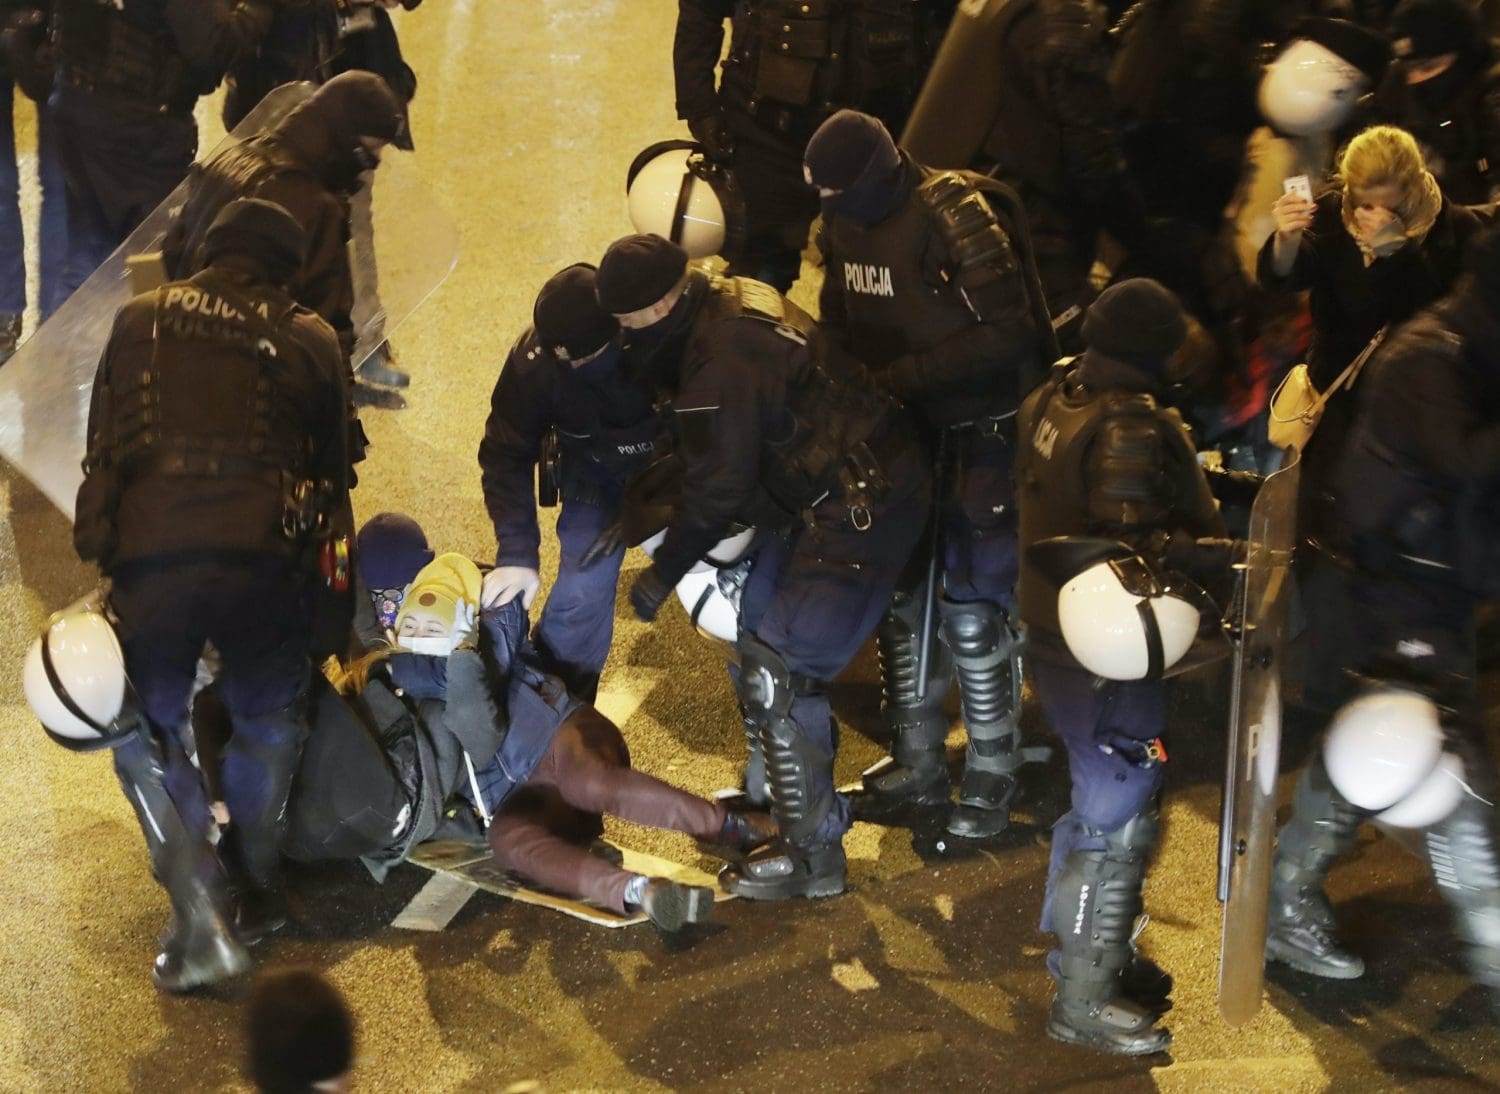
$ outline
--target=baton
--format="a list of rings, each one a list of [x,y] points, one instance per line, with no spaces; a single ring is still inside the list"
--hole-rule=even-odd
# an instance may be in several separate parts
[[[942,487],[946,477],[947,447],[947,429],[938,432],[934,462],[934,477],[931,549],[927,567],[924,589],[917,661],[917,678],[914,691],[917,704],[923,702],[926,696],[931,645],[935,621],[940,556],[942,551],[941,523]]]

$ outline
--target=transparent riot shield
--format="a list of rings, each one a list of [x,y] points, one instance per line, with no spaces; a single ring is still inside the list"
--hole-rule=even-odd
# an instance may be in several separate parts
[[[1222,810],[1218,897],[1223,906],[1219,991],[1220,1013],[1235,1027],[1251,1019],[1261,1006],[1267,910],[1274,855],[1276,798],[1282,711],[1280,679],[1292,575],[1291,567],[1300,466],[1294,453],[1287,464],[1263,483],[1251,510],[1247,559],[1236,586],[1233,618],[1236,634],[1230,707],[1228,761]]]
[[[32,481],[61,511],[71,517],[82,471],[89,400],[97,366],[119,307],[131,297],[130,260],[160,251],[162,240],[187,195],[186,180],[169,196],[18,351],[0,371],[0,454]],[[388,334],[442,282],[457,261],[457,227],[425,188],[406,153],[386,152],[373,193],[376,247],[380,270],[379,290]],[[214,155],[276,123],[315,91],[314,84],[288,84],[272,91],[210,155]]]

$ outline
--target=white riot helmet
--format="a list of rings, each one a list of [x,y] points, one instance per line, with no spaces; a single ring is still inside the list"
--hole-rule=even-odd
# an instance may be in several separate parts
[[[705,636],[733,643],[738,637],[739,601],[747,569],[739,566],[755,537],[756,529],[749,527],[737,527],[709,551],[678,583],[675,591],[695,628]],[[664,529],[642,543],[641,548],[652,557],[666,535]]]
[[[28,703],[50,737],[59,744],[76,751],[89,751],[118,744],[136,730],[138,723],[119,639],[96,593],[55,613],[27,651],[23,672],[23,690]]]
[[[639,153],[627,172],[628,215],[637,232],[659,235],[681,246],[692,260],[718,255],[731,257],[744,240],[744,202],[730,172],[707,157],[703,146],[693,141],[674,140],[655,143]]]
[[[1258,101],[1263,118],[1278,132],[1292,136],[1309,136],[1333,132],[1348,121],[1361,97],[1372,88],[1370,78],[1351,62],[1319,42],[1299,37],[1290,42],[1267,67],[1260,83]]]
[[[1324,761],[1333,787],[1354,806],[1376,814],[1376,819],[1398,828],[1424,828],[1443,820],[1458,806],[1466,791],[1463,765],[1458,756],[1446,751],[1440,713],[1431,699],[1414,691],[1392,688],[1368,692],[1350,701],[1335,714],[1323,745]]]
[[[1200,633],[1205,597],[1201,590],[1185,581],[1163,577],[1124,543],[1061,536],[1032,546],[1031,559],[1052,577],[1059,588],[1057,606],[1059,629],[1070,653],[1086,670],[1103,679],[1121,681],[1158,679],[1184,659]]]

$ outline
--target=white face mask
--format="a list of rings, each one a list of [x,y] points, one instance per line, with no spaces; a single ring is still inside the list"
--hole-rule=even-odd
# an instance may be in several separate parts
[[[439,636],[406,636],[398,638],[398,645],[403,649],[416,654],[430,656],[446,657],[452,652],[453,640],[448,634]]]

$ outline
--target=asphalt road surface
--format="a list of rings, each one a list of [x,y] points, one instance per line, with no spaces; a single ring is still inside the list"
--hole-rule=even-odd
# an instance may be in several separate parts
[[[481,893],[440,933],[401,932],[389,924],[430,875],[407,865],[377,886],[358,865],[293,869],[294,924],[260,955],[266,967],[292,962],[320,969],[347,995],[360,1021],[358,1088],[373,1091],[497,1091],[529,1079],[549,1090],[1086,1090],[1249,1091],[1500,1090],[1500,1033],[1465,977],[1424,866],[1392,840],[1368,831],[1356,854],[1333,872],[1330,889],[1350,942],[1370,958],[1364,980],[1336,984],[1273,971],[1259,1017],[1237,1031],[1220,1021],[1215,1000],[1219,913],[1213,894],[1224,729],[1216,682],[1189,682],[1176,702],[1164,840],[1148,883],[1144,948],[1176,976],[1172,1053],[1127,1061],[1053,1043],[1042,1032],[1052,987],[1041,961],[1050,939],[1036,931],[1051,823],[1066,806],[1061,761],[1031,771],[1015,826],[982,846],[939,848],[937,817],[916,817],[912,827],[859,824],[849,839],[851,891],[835,900],[774,905],[727,902],[701,933],[669,941],[646,925],[612,931]],[[625,234],[624,169],[641,146],[683,132],[673,117],[669,56],[675,5],[666,0],[505,4],[435,0],[399,18],[405,48],[422,81],[414,108],[412,168],[463,232],[457,271],[393,339],[414,380],[405,412],[365,412],[373,446],[355,500],[360,518],[391,508],[417,515],[438,547],[489,557],[495,544],[482,507],[475,456],[496,368],[529,318],[532,298],[545,277]],[[18,474],[0,474],[0,741],[0,1091],[215,1090],[240,1088],[240,992],[176,999],[155,993],[147,977],[167,903],[150,878],[141,838],[104,757],[70,755],[45,740],[20,699],[20,656],[46,614],[84,592],[94,576],[72,558],[67,521]],[[673,608],[649,629],[621,613],[600,705],[623,724],[637,766],[704,793],[736,781],[743,740],[719,656]],[[873,658],[864,655],[839,686],[835,704],[846,724],[838,777],[849,782],[881,755]],[[686,840],[619,825],[609,831],[617,842],[709,866]],[[1290,733],[1286,771],[1305,756],[1314,726]],[[811,304],[816,270],[794,295]],[[547,533],[545,567],[556,567],[556,543]],[[205,109],[205,148],[219,133]],[[1032,712],[1027,736],[1047,737]]]

